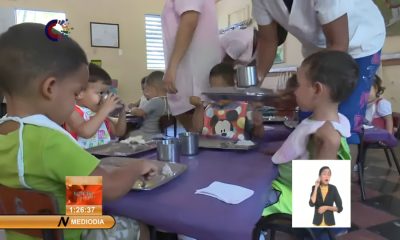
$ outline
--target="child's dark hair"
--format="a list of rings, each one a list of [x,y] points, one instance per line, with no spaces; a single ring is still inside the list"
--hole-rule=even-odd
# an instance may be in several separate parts
[[[331,169],[327,166],[323,166],[319,171],[319,176],[321,176],[322,172],[325,170],[329,170],[330,174],[331,173]]]
[[[231,86],[235,86],[235,70],[231,64],[225,63],[219,63],[212,68],[210,72],[210,81],[212,77],[221,76],[224,80],[227,85]]]
[[[110,85],[112,84],[112,80],[110,76],[106,71],[96,64],[90,63],[89,66],[89,82],[93,83],[99,81],[106,85]]]
[[[377,75],[375,75],[374,81],[374,85],[377,91],[376,92],[376,97],[379,98],[384,92],[386,88],[383,86],[383,82],[381,78]]]
[[[307,67],[306,74],[313,83],[319,82],[327,86],[330,90],[332,100],[336,102],[340,102],[348,98],[356,86],[359,76],[359,72],[358,65],[350,55],[342,51],[330,50],[325,50],[312,54],[303,61],[302,65]]]
[[[298,75],[294,74],[292,75],[288,78],[286,83],[285,90],[289,91],[293,91],[298,87],[297,76]]]
[[[147,75],[145,78],[144,76],[141,80],[141,85],[143,86],[146,82]]]
[[[48,77],[55,77],[60,80],[77,71],[83,64],[87,65],[87,58],[85,53],[81,47],[72,39],[68,37],[63,38],[55,42],[49,39],[45,33],[45,25],[34,23],[23,23],[10,27],[7,31],[0,35],[0,88],[4,92],[10,94],[17,94],[21,95],[33,91],[29,87],[33,81],[44,79]]]
[[[148,75],[145,80],[147,85],[156,86],[163,86],[163,82],[164,72],[160,71],[154,71]]]

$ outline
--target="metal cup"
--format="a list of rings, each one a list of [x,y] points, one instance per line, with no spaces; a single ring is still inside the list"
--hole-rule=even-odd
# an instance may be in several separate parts
[[[257,84],[257,79],[256,68],[253,66],[241,66],[237,68],[236,72],[237,86],[240,88],[246,88],[254,86],[258,85]]]
[[[190,132],[187,132],[179,134],[179,138],[181,146],[181,151],[182,155],[194,155],[198,154],[199,146],[199,135],[198,133]]]
[[[117,107],[108,115],[113,116],[117,116],[121,113],[120,112],[125,110],[123,104],[117,104]],[[107,101],[105,100],[112,94],[110,93],[105,93],[101,95],[101,102]]]
[[[171,139],[167,139],[159,140],[157,142],[157,159],[160,161],[172,162],[175,163],[179,162],[180,152],[180,147],[179,140],[176,138],[169,138]]]

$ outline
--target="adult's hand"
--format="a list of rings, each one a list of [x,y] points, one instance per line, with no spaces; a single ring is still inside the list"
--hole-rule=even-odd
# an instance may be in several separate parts
[[[322,206],[318,208],[318,212],[319,214],[323,214],[324,212],[328,210],[327,207],[328,206]]]
[[[167,70],[164,76],[164,84],[167,92],[171,94],[176,94],[178,92],[176,88],[175,83],[176,75],[175,70],[173,70],[167,69]]]
[[[315,183],[315,190],[319,187],[320,183],[320,178],[318,178]]]

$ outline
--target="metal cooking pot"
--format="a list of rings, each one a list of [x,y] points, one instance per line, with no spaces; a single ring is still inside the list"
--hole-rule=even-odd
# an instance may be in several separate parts
[[[240,88],[246,88],[254,86],[258,85],[257,84],[257,77],[256,70],[255,66],[241,66],[237,68],[236,72],[237,86]]]

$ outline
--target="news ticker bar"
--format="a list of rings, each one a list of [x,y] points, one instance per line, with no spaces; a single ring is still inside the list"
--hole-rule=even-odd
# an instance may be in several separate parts
[[[115,224],[115,219],[111,216],[106,215],[94,216],[75,216],[53,215],[0,215],[0,229],[107,229],[112,228]]]

